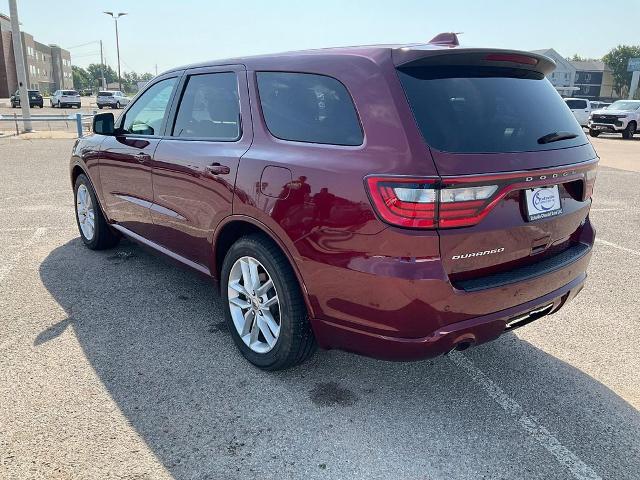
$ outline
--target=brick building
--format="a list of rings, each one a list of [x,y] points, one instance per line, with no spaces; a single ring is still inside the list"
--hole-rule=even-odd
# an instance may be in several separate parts
[[[58,89],[73,89],[73,78],[72,74],[70,52],[55,45],[46,45],[35,40],[32,35],[25,32],[21,32],[28,89],[38,89],[44,93],[51,93]],[[8,16],[0,14],[0,98],[7,97],[18,89],[10,21]]]

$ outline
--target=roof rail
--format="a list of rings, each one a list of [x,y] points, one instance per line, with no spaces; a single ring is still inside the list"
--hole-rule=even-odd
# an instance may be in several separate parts
[[[428,42],[429,44],[444,45],[459,46],[459,42],[457,34],[453,32],[444,32],[446,33],[441,33],[437,35],[432,39]]]

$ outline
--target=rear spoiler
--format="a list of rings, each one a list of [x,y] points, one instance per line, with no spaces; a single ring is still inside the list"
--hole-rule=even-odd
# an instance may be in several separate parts
[[[546,75],[555,70],[556,64],[552,59],[543,55],[523,51],[500,49],[478,48],[462,48],[453,46],[449,48],[438,47],[433,44],[405,47],[392,49],[392,61],[398,67],[439,66],[451,66],[462,65],[467,66],[476,65],[515,68],[539,72]]]

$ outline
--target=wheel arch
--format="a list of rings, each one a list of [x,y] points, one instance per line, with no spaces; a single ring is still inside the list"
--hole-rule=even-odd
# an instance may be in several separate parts
[[[228,250],[235,241],[244,236],[254,233],[262,234],[278,246],[287,259],[296,277],[302,293],[308,314],[310,318],[314,318],[313,312],[305,282],[290,250],[284,242],[265,224],[251,217],[240,215],[232,215],[224,219],[217,228],[214,234],[212,243],[213,247],[213,252],[210,271],[212,275],[218,282],[222,289],[222,284],[220,276],[223,261]]]

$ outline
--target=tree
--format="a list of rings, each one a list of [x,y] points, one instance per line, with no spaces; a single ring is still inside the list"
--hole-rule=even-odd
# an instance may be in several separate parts
[[[135,72],[123,72],[123,89],[128,92],[138,92],[138,82],[147,82],[153,78],[153,75],[149,73],[145,73],[141,75]]]
[[[90,88],[92,87],[92,81],[90,76],[88,72],[84,69],[80,67],[74,65],[72,66],[73,84],[75,89],[80,90]]]
[[[614,89],[619,95],[624,96],[622,92],[629,90],[632,74],[632,72],[627,72],[628,62],[630,58],[640,57],[640,45],[633,46],[625,45],[620,45],[613,49],[602,58],[603,62],[609,66],[613,70]]]
[[[580,55],[576,53],[571,57],[567,57],[567,60],[570,61],[586,61],[586,58],[580,56]]]
[[[90,64],[86,69],[89,75],[92,82],[92,86],[99,85],[101,86],[102,76],[101,72],[101,68],[103,69],[106,82],[109,83],[117,82],[117,74],[110,66],[106,65],[94,64]]]

